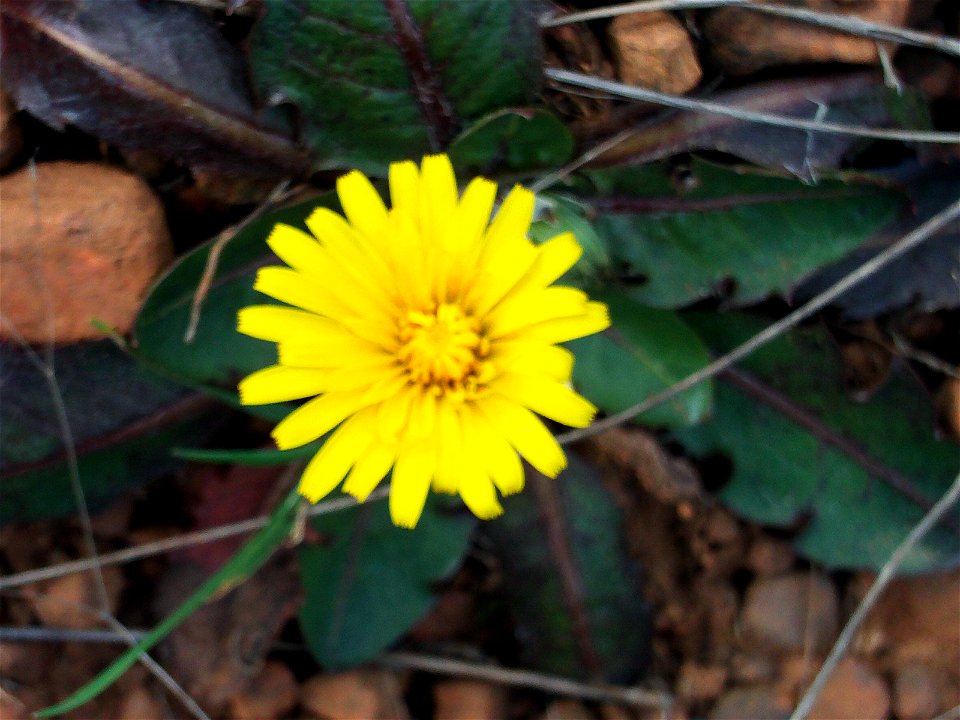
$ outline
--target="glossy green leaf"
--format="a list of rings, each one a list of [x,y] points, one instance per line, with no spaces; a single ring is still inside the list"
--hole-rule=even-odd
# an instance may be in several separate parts
[[[273,553],[289,536],[302,501],[298,492],[293,489],[271,515],[268,523],[251,538],[221,567],[214,573],[186,600],[138,643],[127,650],[92,680],[63,701],[36,713],[37,717],[43,718],[57,716],[77,708],[95,697],[114,682],[139,659],[141,655],[152,648],[202,605],[216,595],[225,593],[243,581],[263,565]]]
[[[896,214],[901,200],[897,193],[877,187],[825,179],[813,187],[790,179],[694,161],[688,175],[672,176],[664,165],[594,171],[587,174],[596,187],[594,198],[580,198],[597,215],[596,230],[607,242],[612,255],[631,282],[630,295],[638,301],[654,307],[675,308],[709,296],[722,295],[739,304],[753,303],[773,293],[786,293],[815,270],[836,261],[859,246]]]
[[[249,224],[228,241],[222,248],[210,288],[202,304],[195,336],[191,341],[185,340],[195,295],[201,282],[214,241],[207,243],[184,256],[154,285],[139,314],[133,331],[139,359],[153,367],[183,382],[215,392],[219,398],[238,404],[232,387],[245,375],[276,362],[276,345],[242,335],[236,331],[237,311],[247,305],[272,303],[271,299],[253,290],[256,271],[265,265],[281,263],[266,246],[266,239],[274,224],[281,222],[303,228],[303,221],[315,207],[330,204],[334,199],[328,195],[267,214]],[[278,419],[289,411],[288,403],[243,409],[268,419]]]
[[[599,235],[593,225],[586,217],[586,208],[561,196],[544,194],[537,197],[539,219],[532,223],[529,233],[530,238],[535,242],[540,244],[561,233],[570,232],[575,236],[583,251],[581,258],[557,283],[563,284],[572,284],[578,287],[591,288],[601,284],[612,272],[610,255],[606,240]]]
[[[473,516],[450,509],[450,501],[433,496],[428,501],[422,517],[413,531],[392,525],[386,503],[363,504],[335,514],[320,516],[311,521],[323,542],[300,549],[300,566],[305,595],[300,617],[302,631],[313,656],[326,668],[337,668],[358,664],[372,659],[392,644],[430,609],[435,601],[434,584],[452,573],[459,565],[468,547],[475,521]]]
[[[255,26],[250,45],[250,62],[256,88],[268,103],[289,103],[296,109],[307,145],[313,150],[318,167],[355,167],[372,174],[382,173],[391,160],[411,158],[446,147],[467,121],[504,107],[523,104],[535,98],[540,82],[541,51],[536,4],[521,0],[385,0],[376,3],[351,0],[266,0],[267,15]]]
[[[575,385],[580,392],[607,413],[619,412],[666,388],[698,370],[709,362],[708,352],[696,333],[673,311],[646,307],[635,302],[618,290],[595,294],[595,298],[606,303],[610,311],[612,327],[603,333],[572,341],[568,345],[576,356],[573,375]],[[708,381],[678,395],[671,400],[639,416],[637,422],[647,425],[673,427],[690,425],[702,421],[711,410],[712,398],[712,383]]]
[[[458,172],[466,176],[489,175],[495,170],[519,171],[560,166],[569,160],[574,150],[574,135],[557,117],[545,110],[508,109],[496,112],[478,121],[455,139],[448,149],[448,153]]]
[[[947,489],[956,473],[960,451],[955,445],[934,440],[932,405],[914,378],[896,372],[881,391],[865,405],[856,404],[844,396],[840,366],[827,335],[819,330],[797,331],[764,346],[740,365],[817,421],[820,434],[727,381],[718,382],[714,418],[703,426],[676,432],[676,437],[698,456],[721,452],[732,460],[734,473],[720,496],[733,510],[752,521],[781,526],[801,525],[795,544],[799,552],[829,567],[878,569],[925,511],[856,461],[850,453],[825,440],[825,432],[854,444],[876,461],[907,478],[932,502]],[[720,354],[763,328],[761,320],[743,315],[691,315],[688,319]],[[905,564],[908,571],[924,571],[956,563],[960,546],[957,536],[942,526],[930,533]]]
[[[619,509],[603,485],[596,469],[568,452],[569,467],[554,481],[562,510],[565,538],[570,547],[572,563],[579,573],[582,594],[577,602],[586,610],[592,647],[605,679],[612,682],[632,682],[643,673],[649,655],[650,609],[643,596],[640,566],[627,554]],[[522,493],[504,499],[504,515],[482,526],[504,572],[503,590],[521,642],[521,655],[517,664],[551,674],[580,678],[586,674],[577,646],[577,634],[547,537],[535,493],[529,488]]]

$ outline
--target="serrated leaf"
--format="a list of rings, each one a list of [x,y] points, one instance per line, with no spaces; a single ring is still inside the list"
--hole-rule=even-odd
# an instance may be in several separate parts
[[[644,598],[639,565],[626,552],[619,510],[593,468],[574,455],[568,454],[569,465],[554,482],[562,509],[565,536],[571,549],[571,561],[579,573],[582,596],[576,599],[586,611],[588,630],[602,675],[611,682],[632,682],[643,673],[649,655],[650,609]],[[534,493],[529,490],[504,499],[505,514],[482,527],[504,569],[503,591],[516,624],[523,666],[569,677],[582,677],[586,672],[577,647],[577,632],[550,548]]]
[[[373,3],[350,0],[267,0],[267,15],[257,24],[250,42],[250,60],[255,84],[262,97],[273,103],[286,102],[296,107],[307,145],[313,149],[318,167],[355,167],[371,174],[383,173],[389,161],[416,156],[445,147],[455,136],[465,119],[476,119],[496,109],[531,101],[539,89],[541,51],[535,4],[522,0],[382,0]]]
[[[56,128],[72,124],[104,141],[128,150],[141,150],[196,167],[214,169],[250,177],[270,178],[303,172],[307,160],[286,135],[285,129],[256,111],[251,102],[242,54],[221,36],[211,18],[198,9],[175,3],[49,2],[42,0],[18,0],[0,5],[3,85],[19,106]]]
[[[898,194],[881,188],[826,180],[812,187],[798,181],[718,166],[695,160],[688,175],[676,184],[665,166],[610,169],[588,173],[598,190],[595,199],[579,198],[599,215],[594,226],[606,241],[615,262],[619,262],[632,283],[629,292],[635,300],[654,307],[675,308],[719,293],[725,284],[732,286],[726,293],[735,304],[750,304],[776,292],[786,293],[815,270],[837,260],[862,244],[871,234],[897,214]]]
[[[392,525],[386,503],[366,504],[313,519],[311,524],[324,540],[323,544],[302,547],[299,554],[305,598],[300,617],[303,634],[314,657],[326,668],[346,667],[370,660],[391,645],[419,619],[434,603],[433,585],[453,572],[463,559],[476,519],[463,513],[453,513],[442,498],[430,497],[415,531],[402,529]]]
[[[713,420],[702,427],[677,431],[676,435],[693,454],[725,453],[733,461],[733,475],[720,497],[743,517],[758,522],[785,527],[804,520],[796,541],[798,551],[827,567],[878,569],[921,517],[924,509],[877,477],[838,444],[826,441],[827,433],[854,444],[874,460],[906,477],[932,502],[946,490],[955,475],[960,452],[956,446],[933,439],[933,409],[915,379],[895,373],[885,387],[866,405],[858,405],[844,396],[840,365],[824,332],[819,330],[794,331],[760,349],[740,364],[817,421],[821,434],[726,381],[718,384]],[[763,328],[758,318],[740,315],[707,316],[690,314],[687,318],[720,354]],[[957,562],[960,540],[945,527],[933,530],[908,560],[904,569],[920,573]]]
[[[576,356],[573,375],[575,385],[581,393],[607,413],[619,412],[683,379],[709,362],[708,352],[696,333],[673,311],[646,307],[635,302],[618,290],[595,294],[597,299],[607,303],[611,315],[612,327],[603,333],[572,341],[568,345]],[[635,421],[647,425],[673,427],[686,426],[702,421],[711,410],[713,386],[708,380],[678,395],[668,402],[639,416]]]

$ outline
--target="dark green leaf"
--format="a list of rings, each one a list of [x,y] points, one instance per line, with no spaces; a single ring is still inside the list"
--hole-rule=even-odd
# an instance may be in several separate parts
[[[536,4],[521,0],[383,0],[377,3],[353,0],[267,0],[267,13],[252,35],[250,60],[256,87],[269,102],[288,102],[297,108],[306,143],[313,149],[320,167],[356,167],[369,173],[382,173],[390,160],[415,157],[444,148],[460,129],[462,122],[510,105],[521,105],[536,96],[540,80],[541,47]]]
[[[558,281],[561,284],[571,284],[576,286],[589,288],[599,285],[611,272],[609,251],[605,240],[599,236],[592,224],[585,216],[585,207],[560,196],[550,195],[539,195],[538,200],[544,218],[534,221],[529,232],[530,238],[537,243],[542,243],[563,232],[572,232],[583,250],[583,254],[575,266]]]
[[[595,227],[633,283],[629,294],[643,304],[668,308],[686,305],[699,299],[720,293],[725,283],[732,284],[731,298],[738,303],[753,303],[775,292],[786,292],[818,268],[835,261],[862,244],[878,228],[897,214],[898,194],[880,188],[826,180],[814,187],[789,179],[740,171],[695,161],[688,176],[673,179],[663,165],[595,171],[588,175],[597,187],[599,197],[590,202],[598,216]]]
[[[261,449],[249,450],[210,449],[188,448],[174,448],[172,452],[174,457],[194,462],[214,464],[232,464],[253,467],[269,467],[286,464],[298,460],[308,459],[314,455],[322,445],[322,439],[297,448],[286,450]]]
[[[586,609],[590,636],[605,679],[615,682],[631,682],[643,673],[649,651],[649,607],[643,599],[640,568],[626,553],[619,510],[592,467],[570,454],[568,468],[555,480],[567,529],[564,534],[571,547],[574,564],[579,571],[582,596],[579,600]],[[505,515],[482,526],[503,566],[503,589],[523,644],[521,664],[541,671],[571,677],[584,676],[584,667],[578,653],[575,628],[566,602],[534,494],[530,490],[504,499]]]
[[[395,527],[391,522],[386,503],[370,503],[312,520],[313,527],[324,539],[324,543],[300,549],[301,574],[305,591],[305,600],[300,616],[303,633],[313,654],[322,665],[331,668],[354,665],[370,660],[392,644],[434,604],[433,584],[451,574],[460,563],[468,545],[476,520],[471,516],[451,512],[442,499],[431,497],[416,528],[411,531]]]
[[[208,403],[180,387],[152,376],[109,340],[73,344],[56,349],[49,357],[43,354],[31,357],[23,350],[8,344],[0,344],[0,385],[4,387],[0,411],[0,474],[0,523],[77,512],[68,474],[66,442],[70,441],[78,459],[79,480],[89,504],[97,507],[128,487],[146,482],[172,469],[168,442],[189,435],[194,442],[203,437],[201,416]],[[61,399],[71,437],[65,437],[56,403]],[[47,370],[41,371],[36,362],[52,365],[55,388],[47,382]]]
[[[238,232],[222,249],[210,289],[203,302],[195,338],[188,343],[184,338],[189,324],[192,304],[205,269],[213,241],[187,254],[168,271],[152,289],[137,318],[134,334],[139,356],[143,361],[184,382],[216,391],[218,396],[225,399],[236,396],[222,392],[249,373],[275,363],[277,359],[275,345],[239,334],[236,330],[237,310],[249,305],[275,302],[252,289],[256,272],[262,266],[281,263],[270,251],[265,241],[273,226],[280,221],[303,228],[303,221],[316,206],[329,204],[332,200],[329,195],[266,214]],[[277,419],[288,412],[287,404],[244,408],[268,419]]]
[[[733,461],[733,475],[720,497],[742,516],[757,522],[786,526],[805,520],[795,544],[801,553],[829,567],[878,568],[924,513],[918,505],[874,475],[826,436],[852,443],[876,461],[906,477],[932,502],[946,490],[956,473],[960,453],[955,446],[934,440],[932,409],[921,387],[911,378],[897,373],[867,405],[857,405],[844,396],[840,367],[827,335],[819,330],[798,331],[770,343],[742,363],[742,367],[818,421],[819,434],[727,381],[718,384],[714,419],[702,427],[679,431],[676,436],[695,454],[724,453]],[[720,354],[763,328],[763,322],[748,316],[727,314],[722,316],[691,315],[688,319]],[[942,526],[929,535],[905,565],[909,571],[924,571],[956,562],[960,545],[956,536]]]
[[[579,391],[607,413],[618,412],[677,382],[710,362],[708,352],[697,335],[675,312],[646,307],[633,301],[617,290],[594,295],[596,299],[607,303],[610,310],[612,327],[606,332],[569,342],[569,346],[576,356],[573,377]],[[657,426],[684,426],[701,422],[711,410],[712,385],[708,380],[637,418],[640,423]]]
[[[488,175],[498,167],[510,171],[518,171],[559,166],[568,161],[574,149],[574,138],[569,129],[552,114],[544,110],[509,109],[496,112],[478,121],[455,139],[448,150],[451,160],[459,172],[466,175]]]

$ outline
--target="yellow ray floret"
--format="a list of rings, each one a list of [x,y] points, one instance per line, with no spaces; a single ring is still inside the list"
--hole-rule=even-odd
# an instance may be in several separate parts
[[[266,241],[284,265],[260,269],[254,288],[284,305],[255,305],[239,311],[238,331],[277,344],[278,363],[247,376],[238,387],[245,405],[306,399],[275,427],[272,434],[279,449],[296,448],[331,433],[302,473],[300,492],[314,503],[338,487],[362,501],[388,476],[392,476],[389,507],[394,524],[412,528],[417,524],[430,490],[459,495],[471,512],[486,520],[503,512],[499,496],[519,492],[525,484],[521,458],[546,476],[555,477],[566,465],[565,454],[540,417],[576,427],[588,425],[597,409],[569,387],[574,355],[557,344],[600,331],[610,325],[606,307],[576,289],[552,285],[576,263],[582,252],[572,233],[563,233],[538,246],[526,237],[534,211],[534,194],[517,185],[494,213],[496,186],[484,178],[473,179],[460,196],[452,165],[445,155],[426,156],[420,166],[409,161],[392,164],[389,171],[390,208],[367,178],[356,170],[337,179],[337,190],[343,214],[319,207],[305,220],[306,230],[278,223]]]

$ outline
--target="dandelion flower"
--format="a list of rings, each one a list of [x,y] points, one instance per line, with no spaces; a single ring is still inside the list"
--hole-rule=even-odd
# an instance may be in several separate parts
[[[279,449],[295,448],[334,431],[305,468],[298,489],[314,503],[342,484],[342,490],[362,502],[392,469],[389,511],[395,525],[415,527],[430,491],[459,495],[472,512],[485,520],[503,512],[497,496],[519,492],[525,483],[520,457],[546,476],[555,477],[567,464],[563,451],[538,415],[573,427],[587,426],[597,409],[570,388],[573,354],[557,344],[600,331],[609,325],[606,307],[573,288],[553,285],[577,260],[582,252],[572,233],[561,234],[538,246],[526,238],[534,207],[534,194],[516,185],[490,221],[497,185],[476,177],[460,196],[450,161],[444,154],[425,157],[420,167],[408,160],[389,167],[390,210],[368,179],[357,170],[340,177],[336,184],[344,215],[319,207],[305,221],[310,233],[278,223],[266,242],[286,265],[261,268],[253,287],[284,304],[247,306],[238,313],[238,331],[277,344],[278,363],[243,378],[238,388],[243,404],[261,404],[310,398],[281,421],[271,433]]]

